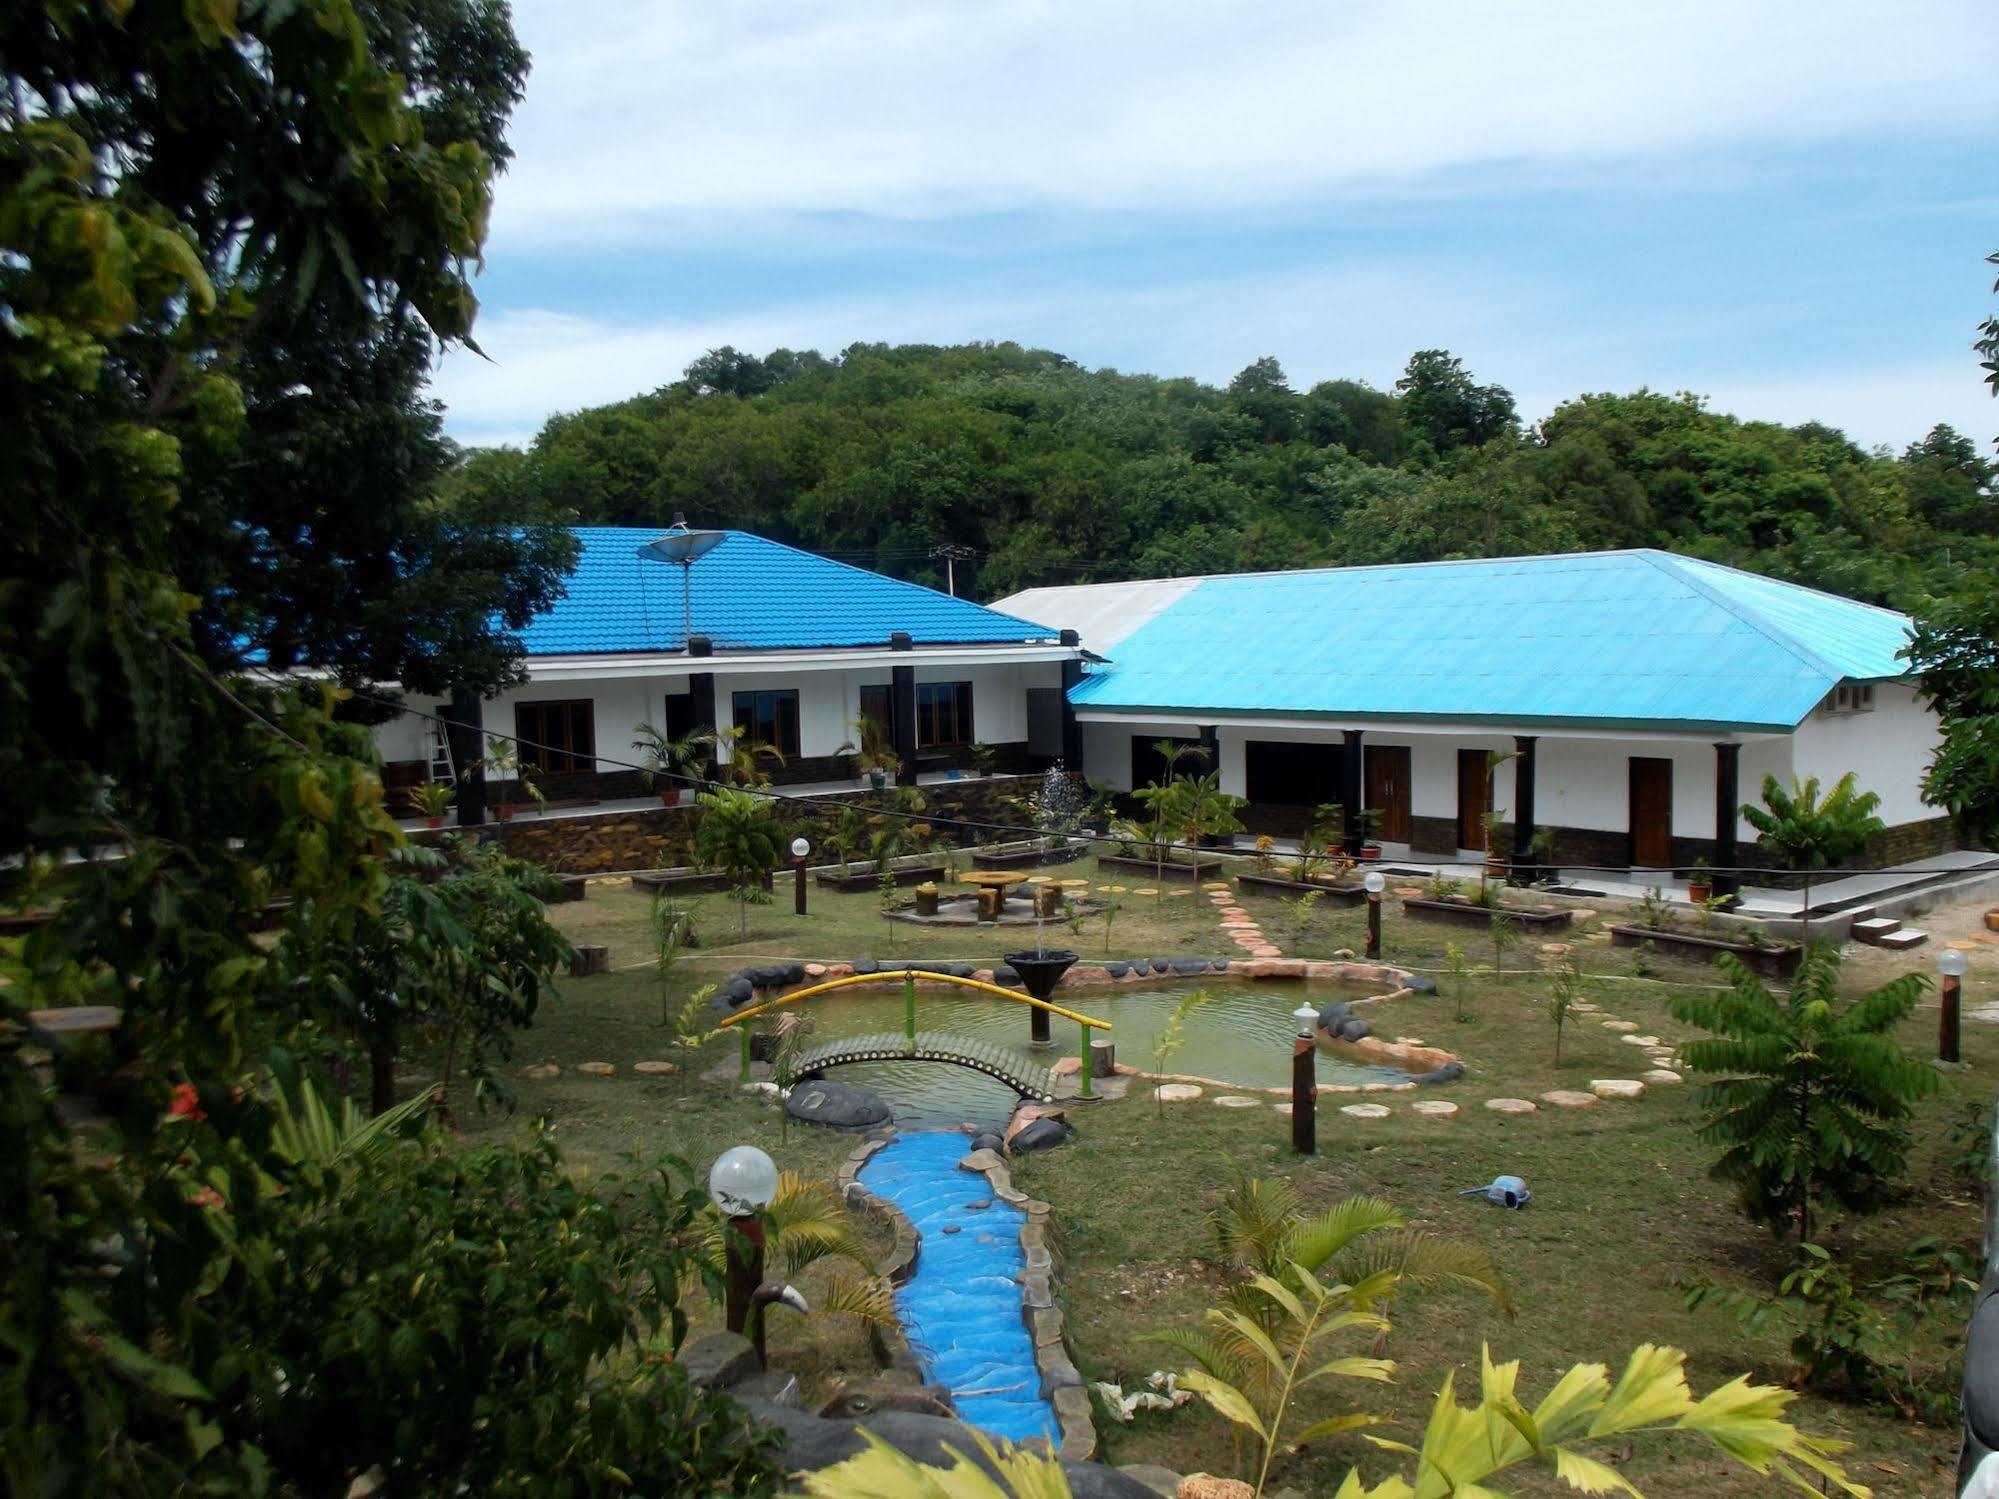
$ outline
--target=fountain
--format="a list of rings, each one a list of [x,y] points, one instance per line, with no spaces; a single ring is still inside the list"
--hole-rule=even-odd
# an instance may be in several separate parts
[[[1044,773],[1033,801],[1036,825],[1040,832],[1058,847],[1066,847],[1068,837],[1079,826],[1085,800],[1075,781],[1058,760]]]

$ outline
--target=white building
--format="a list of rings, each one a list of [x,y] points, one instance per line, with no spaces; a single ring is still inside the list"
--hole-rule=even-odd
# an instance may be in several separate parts
[[[836,562],[743,532],[691,533],[720,540],[682,567],[645,550],[661,533],[627,528],[578,528],[581,556],[565,596],[524,630],[526,682],[487,701],[461,704],[424,700],[377,732],[391,785],[446,778],[485,752],[484,734],[514,736],[539,788],[552,800],[629,796],[642,789],[631,747],[635,725],[648,722],[674,738],[700,726],[738,726],[782,752],[786,763],[765,769],[779,783],[846,779],[854,772],[842,748],[857,741],[859,720],[874,717],[889,733],[908,781],[924,770],[969,764],[973,744],[989,745],[1000,768],[1023,769],[1052,762],[1064,752],[1062,687],[1079,674],[1081,653],[1071,638],[974,603]],[[463,820],[479,820],[465,805],[483,797],[476,779],[460,801]],[[439,716],[464,724],[453,734],[439,731]]]
[[[1373,835],[1390,855],[1476,859],[1487,843],[1486,814],[1499,813],[1501,846],[1519,863],[1615,870],[1758,864],[1739,805],[1757,800],[1763,777],[1816,776],[1826,787],[1848,771],[1878,796],[1888,832],[1869,853],[1876,862],[1922,857],[1955,846],[1954,826],[1919,794],[1939,732],[1898,654],[1909,637],[1904,615],[1660,550],[1640,550],[1040,588],[1013,595],[993,607],[1078,634],[1098,662],[1067,695],[1081,727],[1082,768],[1091,779],[1129,790],[1156,779],[1161,737],[1207,741],[1225,791],[1249,799],[1252,829],[1296,834],[1317,805],[1339,803],[1355,836],[1360,808],[1373,813]],[[1553,849],[1536,857],[1528,844],[1545,827]]]

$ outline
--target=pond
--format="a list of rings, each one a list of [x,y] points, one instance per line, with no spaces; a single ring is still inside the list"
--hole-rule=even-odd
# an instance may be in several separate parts
[[[1291,1014],[1303,1000],[1317,1008],[1334,1001],[1361,997],[1372,990],[1283,980],[1211,983],[1212,998],[1183,1021],[1184,1043],[1162,1069],[1248,1087],[1289,1087],[1295,1022]],[[950,1127],[963,1123],[997,1124],[1009,1116],[1018,1100],[1007,1086],[965,1068],[932,1062],[888,1062],[841,1066],[827,1075],[882,1096],[905,1128]],[[1078,1026],[1058,1016],[1050,1017],[1055,1046],[1039,1052],[1028,1047],[1029,1008],[992,996],[933,985],[918,987],[918,1028],[1007,1043],[1043,1065],[1077,1050]],[[1192,980],[1179,984],[1058,989],[1055,1000],[1066,1008],[1111,1022],[1120,1063],[1153,1071],[1153,1052],[1175,1009],[1201,983]],[[903,1030],[905,1005],[899,983],[846,991],[809,1005],[813,1041]],[[1351,1085],[1407,1081],[1408,1074],[1394,1067],[1345,1060],[1322,1049],[1316,1061],[1319,1082]]]

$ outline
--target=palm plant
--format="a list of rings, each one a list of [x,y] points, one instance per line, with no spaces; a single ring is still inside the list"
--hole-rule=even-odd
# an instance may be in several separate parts
[[[1676,1018],[1713,1034],[1682,1049],[1687,1063],[1695,1072],[1723,1075],[1700,1091],[1709,1116],[1701,1138],[1725,1148],[1710,1173],[1737,1186],[1746,1213],[1780,1233],[1794,1225],[1799,1244],[1810,1240],[1816,1206],[1829,1198],[1852,1212],[1870,1211],[1881,1206],[1883,1184],[1902,1170],[1908,1147],[1910,1105],[1937,1087],[1935,1072],[1904,1054],[1893,1035],[1929,983],[1925,975],[1908,973],[1843,1007],[1837,993],[1839,958],[1828,944],[1809,948],[1786,996],[1776,996],[1731,953],[1717,959],[1730,984],[1726,991],[1679,996],[1670,1003]]]
[[[785,1281],[793,1281],[820,1261],[841,1261],[860,1273],[835,1273],[813,1300],[813,1314],[852,1315],[873,1328],[894,1326],[896,1316],[889,1285],[875,1273],[875,1258],[843,1205],[828,1186],[791,1171],[781,1172],[776,1195],[761,1215],[767,1261]],[[726,1270],[728,1225],[719,1211],[710,1206],[702,1227],[699,1251],[701,1267],[718,1279]]]
[[[747,908],[750,903],[766,903],[769,898],[763,889],[763,878],[779,864],[784,832],[767,799],[746,791],[725,788],[702,794],[698,800],[704,811],[696,831],[695,854],[702,867],[723,873],[739,906],[739,935],[747,935]]]
[[[756,737],[741,725],[697,731],[702,738],[717,749],[727,751],[727,757],[716,766],[716,777],[727,784],[751,789],[769,787],[770,780],[761,767],[766,762],[781,766],[787,763],[784,755],[774,746]]]
[[[639,774],[643,785],[650,791],[661,776],[670,781],[663,793],[671,806],[679,799],[678,781],[697,779],[713,757],[717,744],[717,735],[713,729],[699,728],[677,738],[671,738],[648,722],[635,725],[631,748],[646,758]]]
[[[1184,995],[1169,1016],[1168,1022],[1157,1039],[1152,1056],[1152,1073],[1163,1074],[1167,1063],[1185,1042],[1184,1023],[1196,1011],[1213,998],[1213,991],[1203,988]],[[1161,1118],[1164,1113],[1164,1101],[1159,1099],[1155,1088],[1155,1099]],[[1106,915],[1116,908],[1107,906]]]
[[[1353,1468],[1331,1499],[1447,1499],[1453,1495],[1496,1495],[1484,1480],[1525,1463],[1546,1462],[1562,1482],[1581,1492],[1641,1494],[1622,1472],[1576,1449],[1582,1441],[1681,1432],[1705,1435],[1722,1454],[1758,1475],[1777,1477],[1796,1492],[1838,1492],[1863,1499],[1872,1491],[1852,1481],[1834,1458],[1848,1444],[1812,1436],[1781,1418],[1796,1393],[1739,1378],[1697,1399],[1685,1379],[1685,1354],[1676,1348],[1644,1345],[1635,1350],[1613,1386],[1604,1364],[1573,1365],[1530,1412],[1518,1392],[1519,1363],[1494,1364],[1489,1348],[1482,1350],[1479,1400],[1469,1408],[1457,1404],[1454,1373],[1446,1376],[1419,1447],[1372,1437],[1378,1447],[1416,1459],[1414,1483],[1396,1474],[1370,1487]],[[953,1467],[927,1466],[863,1429],[864,1451],[803,1478],[805,1492],[817,1499],[878,1499],[878,1495],[943,1496],[965,1499],[1071,1499],[1072,1492],[1059,1459],[1029,1449],[997,1448],[981,1433],[971,1433],[984,1466],[947,1447]]]
[[[1546,1009],[1555,1027],[1554,1064],[1560,1066],[1563,1029],[1576,1002],[1582,999],[1587,991],[1588,976],[1572,957],[1564,957],[1555,966],[1551,975]]]
[[[1801,934],[1809,941],[1811,872],[1832,866],[1860,852],[1871,838],[1884,831],[1885,825],[1875,813],[1880,801],[1878,794],[1858,792],[1855,773],[1849,771],[1821,797],[1818,778],[1794,779],[1787,792],[1774,775],[1765,775],[1761,792],[1765,807],[1743,805],[1741,814],[1758,832],[1757,845],[1789,868],[1802,872]]]
[[[847,805],[842,807],[832,828],[824,835],[826,846],[839,857],[841,877],[846,878],[850,873],[855,851],[865,846],[869,837],[868,814],[858,806]]]
[[[534,780],[535,766],[522,758],[518,745],[512,740],[488,736],[488,753],[474,762],[472,768],[493,772],[496,807],[503,818],[510,816],[515,792],[524,794],[538,805],[545,804],[546,797]]]

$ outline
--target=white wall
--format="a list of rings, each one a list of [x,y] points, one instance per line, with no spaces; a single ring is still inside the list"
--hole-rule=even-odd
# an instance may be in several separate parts
[[[663,727],[666,695],[687,692],[687,672],[640,678],[569,680],[511,688],[485,703],[486,726],[497,733],[513,733],[517,702],[586,699],[592,701],[598,769],[608,771],[641,758],[629,749],[633,726],[645,721]],[[793,687],[799,691],[801,754],[806,757],[832,756],[853,737],[850,725],[858,718],[860,687],[890,682],[890,668],[856,669],[790,666],[768,671],[729,670],[721,660],[715,662],[716,712],[723,725],[730,724],[734,691]],[[975,666],[917,665],[917,682],[970,680],[973,684],[973,725],[979,740],[993,744],[1016,743],[1028,738],[1026,689],[1061,686],[1059,661]],[[407,713],[376,730],[377,743],[385,760],[427,759],[428,725]],[[414,699],[411,706],[426,712],[438,711],[435,699]]]
[[[1920,786],[1940,737],[1937,719],[1909,686],[1885,682],[1875,686],[1873,711],[1833,716],[1814,711],[1796,730],[1796,775],[1819,778],[1823,790],[1850,771],[1855,773],[1859,790],[1878,793],[1882,801],[1877,814],[1889,827],[1943,816],[1942,811],[1921,801]],[[1757,790],[1745,778],[1745,799],[1754,799]]]

